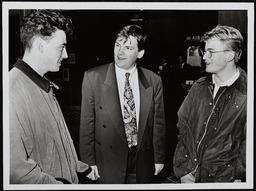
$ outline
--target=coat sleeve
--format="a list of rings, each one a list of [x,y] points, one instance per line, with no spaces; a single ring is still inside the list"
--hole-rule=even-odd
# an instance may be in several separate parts
[[[158,164],[164,164],[165,162],[165,150],[166,144],[165,146],[166,141],[165,128],[165,114],[164,109],[163,92],[163,88],[161,78],[159,78],[159,79],[154,97],[154,133],[153,137],[154,151],[155,163]]]
[[[30,158],[29,157],[28,152],[25,147],[29,147],[29,145],[25,145],[24,140],[24,136],[22,136],[22,126],[20,122],[19,117],[14,108],[10,105],[10,183],[13,184],[62,184],[62,181],[58,181],[52,176],[43,172],[36,162]]]
[[[235,161],[236,173],[235,172],[236,179],[243,179],[245,178],[246,170],[246,139],[245,139],[241,142],[239,152],[237,159]],[[245,130],[244,135],[246,135],[246,128],[247,124],[246,123],[244,128]]]
[[[85,72],[82,87],[82,98],[81,107],[80,128],[80,152],[81,160],[91,166],[96,164],[95,155],[95,147],[94,143],[95,129],[95,105],[93,91],[89,77],[87,72]]]
[[[194,87],[193,85],[188,94],[181,105],[178,111],[178,120],[177,127],[179,131],[178,138],[178,143],[177,143],[173,159],[173,167],[175,175],[179,178],[185,175],[191,171],[191,167],[192,163],[187,161],[190,159],[187,157],[189,152],[190,153],[194,153],[191,151],[188,150],[190,149],[186,146],[191,143],[189,143],[187,138],[189,135],[189,130],[188,117],[191,111],[191,105],[196,92],[195,85]],[[192,149],[193,145],[191,145]],[[190,166],[187,165],[190,164]]]

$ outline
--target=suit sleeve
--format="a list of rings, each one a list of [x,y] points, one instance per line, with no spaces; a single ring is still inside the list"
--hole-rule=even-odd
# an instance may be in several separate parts
[[[94,137],[95,131],[95,105],[93,91],[89,77],[87,72],[85,72],[82,87],[82,98],[81,107],[80,128],[80,152],[81,160],[91,166],[96,164],[95,157]]]
[[[165,114],[164,109],[163,92],[163,88],[161,79],[160,77],[156,87],[156,91],[154,97],[154,133],[153,137],[154,151],[155,163],[160,164],[164,164],[165,162],[165,150],[166,144],[165,146],[166,141],[165,128]]]

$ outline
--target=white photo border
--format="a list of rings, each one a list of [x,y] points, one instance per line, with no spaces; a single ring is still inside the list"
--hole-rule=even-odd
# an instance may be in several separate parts
[[[179,3],[141,2],[137,3],[115,2],[2,2],[2,26],[3,58],[2,70],[3,72],[3,164],[3,189],[6,190],[124,190],[165,190],[216,189],[252,189],[254,181],[254,165],[253,161],[254,149],[253,147],[254,143],[253,139],[254,131],[254,112],[254,52],[254,3],[247,2],[247,3],[220,2],[214,3],[187,3],[183,2]],[[109,9],[114,10],[148,10],[146,9],[155,10],[228,10],[247,10],[248,16],[248,33],[247,55],[248,93],[247,116],[247,138],[246,177],[246,183],[221,183],[183,184],[156,184],[114,185],[110,184],[102,185],[97,184],[59,185],[17,185],[9,184],[9,162],[10,158],[9,153],[9,104],[8,78],[9,48],[9,38],[8,27],[3,27],[4,26],[9,26],[9,22],[8,18],[10,9],[39,9],[90,10],[96,9],[99,10],[105,10]]]

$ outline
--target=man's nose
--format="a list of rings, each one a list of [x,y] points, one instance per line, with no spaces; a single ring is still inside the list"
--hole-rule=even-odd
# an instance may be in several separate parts
[[[206,52],[203,56],[203,59],[206,60],[207,56]]]
[[[122,46],[120,46],[118,53],[119,55],[123,55],[124,53],[124,47]]]
[[[62,52],[62,56],[64,59],[68,58],[68,55],[65,47]]]

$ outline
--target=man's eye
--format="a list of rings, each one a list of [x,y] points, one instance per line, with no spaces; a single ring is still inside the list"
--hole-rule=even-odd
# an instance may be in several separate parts
[[[61,46],[61,51],[63,51],[66,47],[64,45],[62,48]]]

